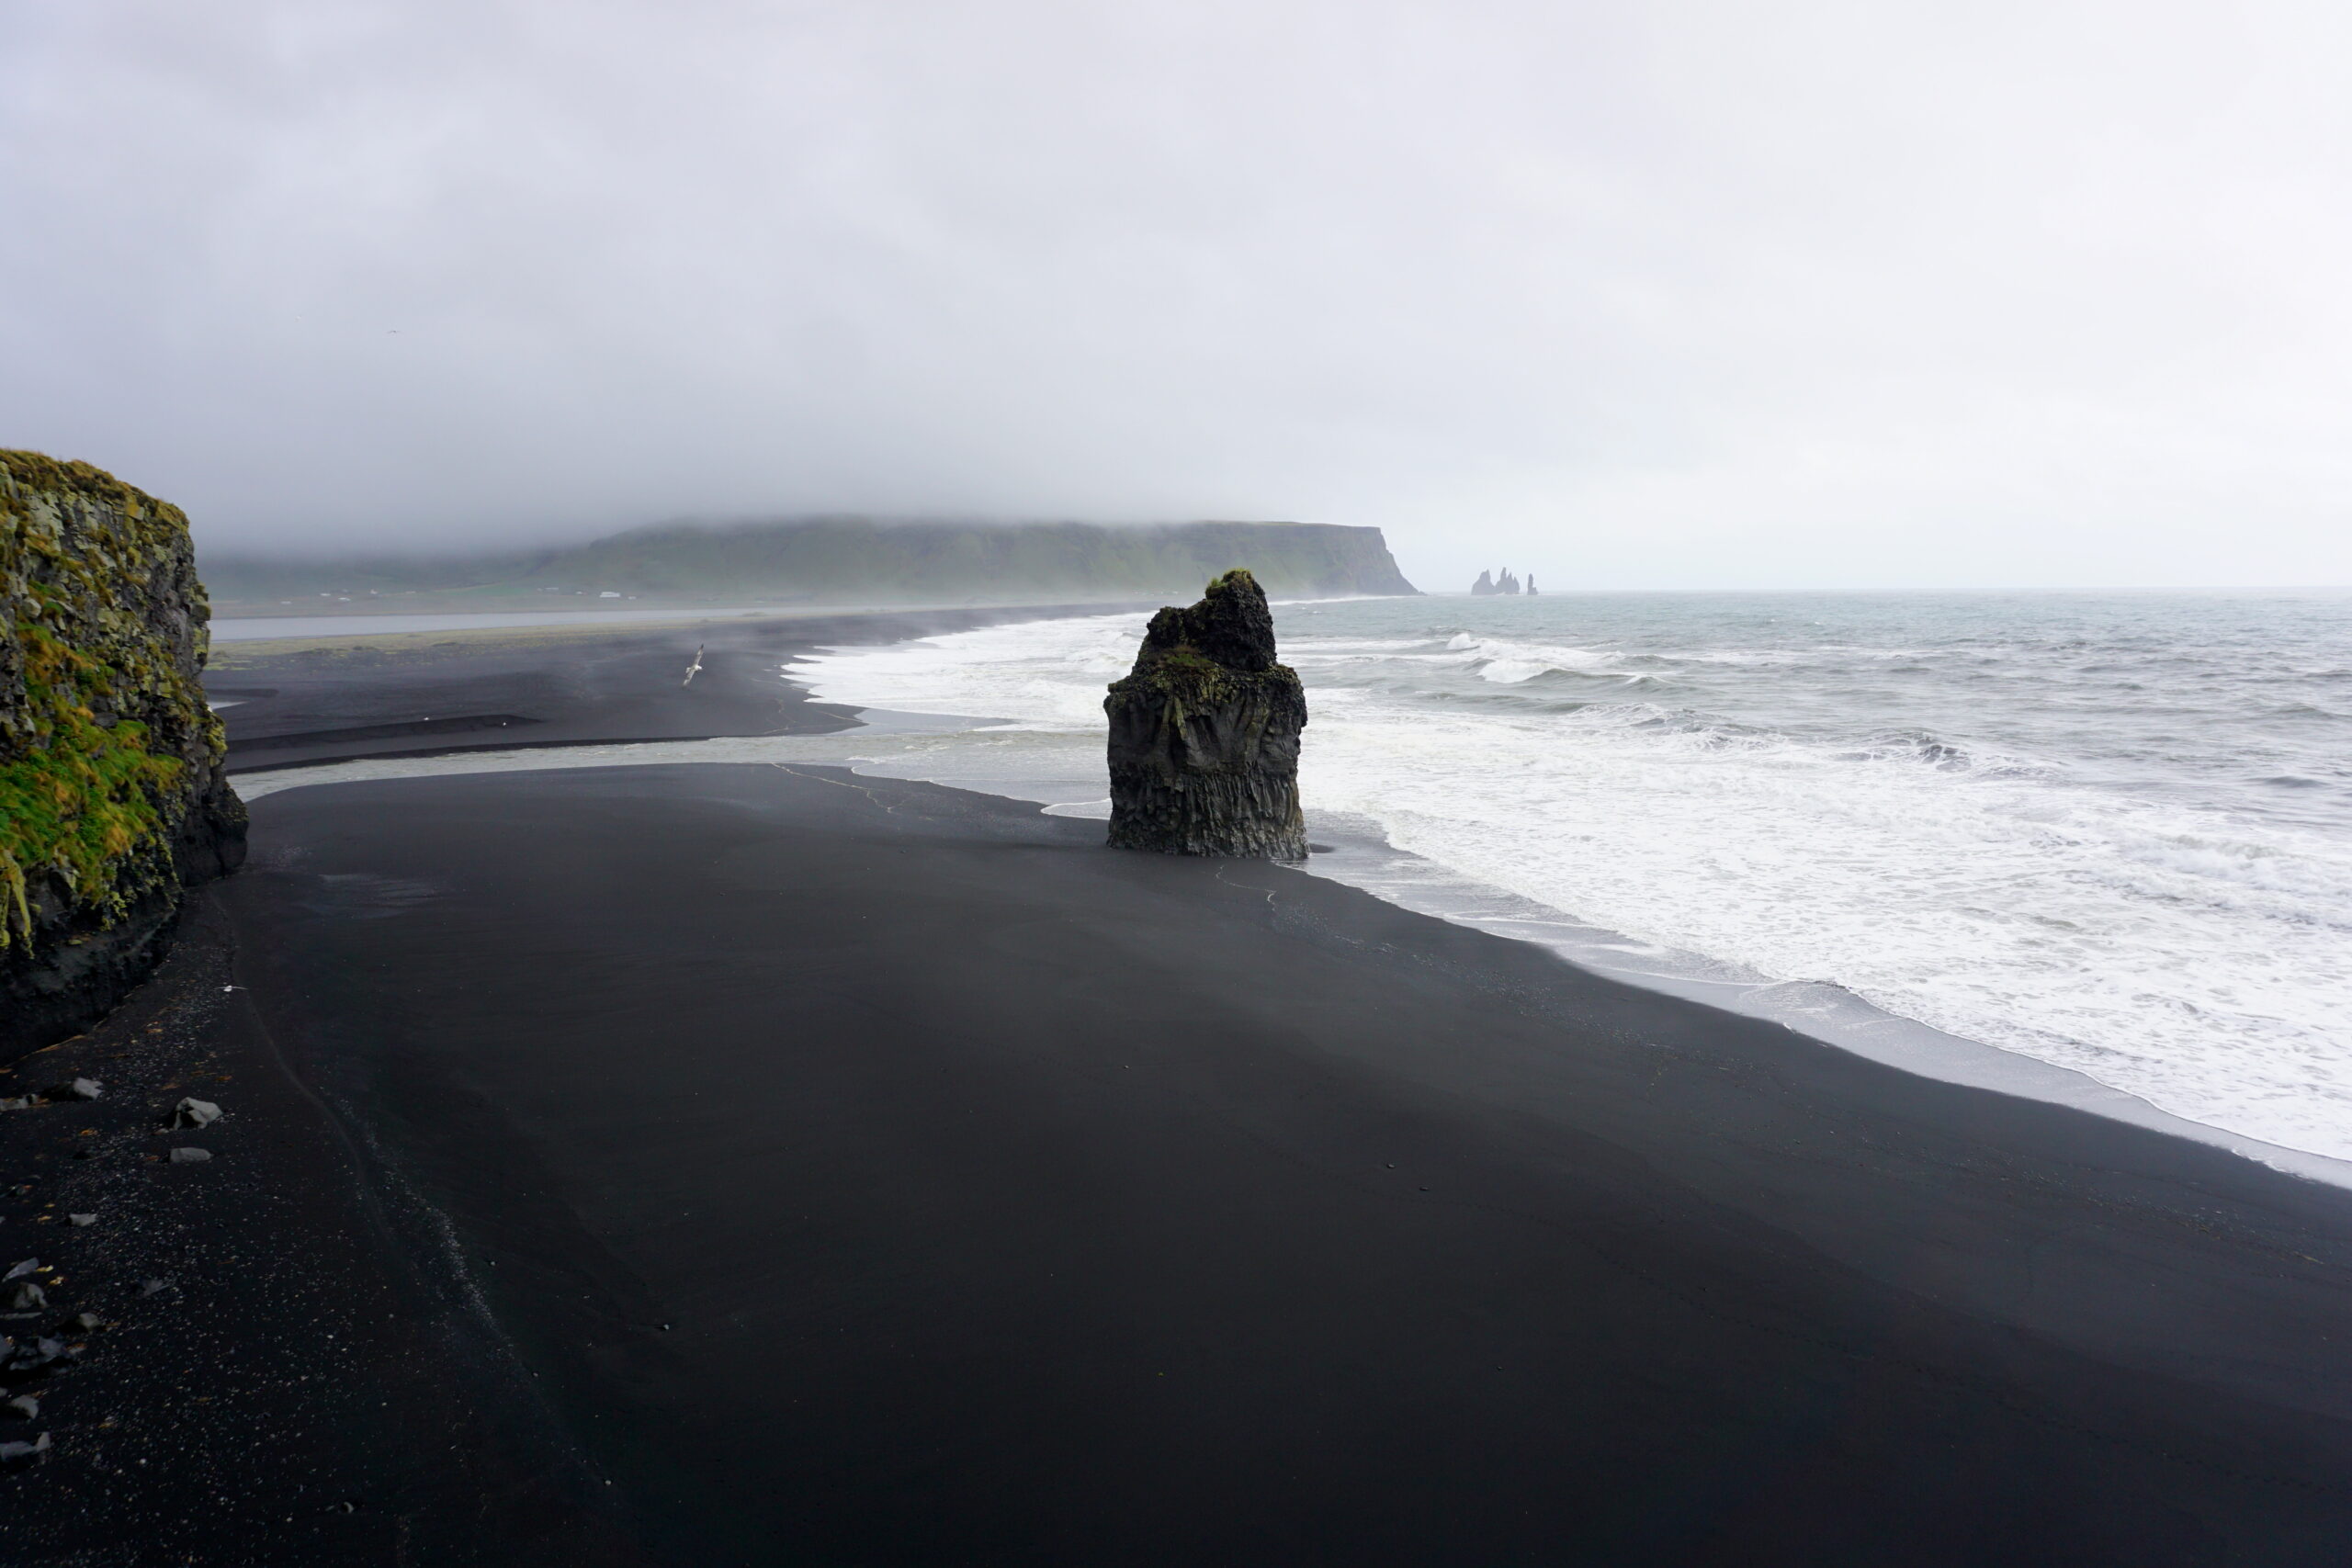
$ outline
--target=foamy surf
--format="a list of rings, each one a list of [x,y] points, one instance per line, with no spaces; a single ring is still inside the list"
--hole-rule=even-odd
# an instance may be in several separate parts
[[[2266,1147],[2352,1159],[2352,820],[2342,768],[2352,721],[2312,699],[2352,669],[2352,603],[2316,595],[2254,604],[2233,599],[1624,596],[1536,602],[1389,601],[1281,607],[1284,655],[1306,679],[1313,708],[1301,784],[1317,835],[1347,841],[1315,866],[1417,908],[1548,943],[1593,966],[1755,1012],[1920,1070],[2160,1122],[2177,1118]],[[993,627],[908,644],[826,653],[790,667],[824,701],[994,721],[868,760],[868,768],[1046,800],[1062,815],[1091,814],[1101,797],[1100,692],[1127,668],[1144,616],[1120,615]],[[2270,799],[2277,777],[2320,781]]]

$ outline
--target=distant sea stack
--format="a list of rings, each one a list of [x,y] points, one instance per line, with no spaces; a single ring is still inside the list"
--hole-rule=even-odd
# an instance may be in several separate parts
[[[1109,688],[1110,846],[1172,853],[1300,861],[1307,848],[1296,780],[1300,737],[1307,716],[1302,683],[1294,671],[1277,662],[1273,624],[1264,593],[1249,570],[1234,570],[1211,581],[1202,601],[1186,609],[1163,608],[1151,619],[1132,673]]]
[[[1507,569],[1503,569],[1498,576],[1483,570],[1470,590],[1472,594],[1481,596],[1502,594],[1517,595],[1522,592],[1521,581]],[[1525,591],[1533,592],[1532,577]]]
[[[223,732],[198,683],[208,645],[209,604],[197,579],[185,514],[86,464],[0,449],[0,1059],[9,1059],[87,1027],[146,976],[164,953],[184,886],[232,872],[244,858],[246,813],[222,775]]]

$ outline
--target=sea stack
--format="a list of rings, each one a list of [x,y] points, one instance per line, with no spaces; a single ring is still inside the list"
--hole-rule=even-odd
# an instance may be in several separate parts
[[[223,732],[198,682],[208,647],[209,604],[195,572],[188,526],[181,512],[91,467],[20,451],[0,451],[0,1061],[86,1029],[150,973],[166,947],[184,886],[234,870],[245,854],[245,811],[222,774]]]
[[[1249,570],[1234,569],[1211,582],[1203,600],[1187,609],[1163,608],[1151,620],[1132,672],[1109,687],[1110,846],[1170,853],[1299,861],[1307,853],[1296,779],[1300,735],[1307,718],[1302,683],[1295,671],[1277,662],[1272,620],[1264,594]]]

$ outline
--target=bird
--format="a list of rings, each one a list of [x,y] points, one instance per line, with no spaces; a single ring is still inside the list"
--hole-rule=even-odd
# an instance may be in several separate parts
[[[702,658],[706,645],[698,645],[693,664],[689,668],[682,683],[682,687],[690,684],[695,675],[703,668]]]

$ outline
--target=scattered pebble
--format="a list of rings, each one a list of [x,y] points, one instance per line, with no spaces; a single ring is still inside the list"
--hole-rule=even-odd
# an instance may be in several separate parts
[[[85,1333],[95,1332],[103,1326],[103,1321],[96,1314],[85,1312],[76,1315],[72,1321],[74,1325]]]
[[[30,1097],[11,1097],[0,1099],[0,1111],[20,1111],[32,1109],[32,1100]]]
[[[38,1419],[40,1412],[40,1404],[38,1399],[27,1393],[5,1401],[5,1408],[13,1413],[19,1418],[28,1420]]]
[[[139,1295],[142,1297],[153,1297],[171,1288],[174,1282],[172,1277],[161,1277],[143,1280],[139,1288]]]
[[[77,1227],[94,1225],[98,1217],[96,1213],[69,1213],[69,1220],[71,1224]]]
[[[182,1146],[172,1148],[169,1153],[170,1163],[181,1164],[208,1162],[212,1156],[210,1151],[200,1148]]]
[[[50,1436],[44,1432],[31,1442],[13,1441],[0,1443],[0,1461],[12,1461],[29,1458],[48,1451],[51,1446]]]
[[[25,1277],[37,1271],[40,1266],[38,1258],[26,1258],[13,1265],[4,1276],[0,1276],[0,1282],[10,1281]]]
[[[76,1077],[69,1083],[56,1087],[48,1092],[52,1099],[73,1099],[84,1100],[95,1100],[101,1097],[104,1086],[98,1081],[85,1077]]]
[[[185,1097],[179,1101],[175,1113],[174,1127],[180,1129],[201,1128],[219,1119],[222,1113],[220,1108],[215,1103]]]
[[[48,1305],[45,1292],[40,1284],[28,1279],[17,1283],[8,1299],[9,1309],[16,1311],[30,1311],[44,1308]]]

